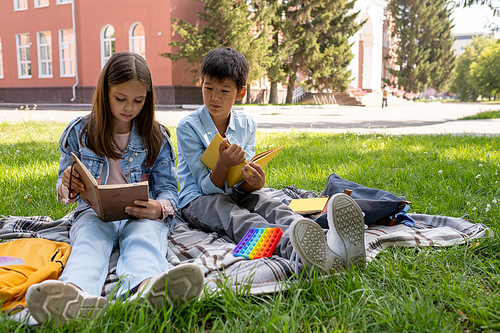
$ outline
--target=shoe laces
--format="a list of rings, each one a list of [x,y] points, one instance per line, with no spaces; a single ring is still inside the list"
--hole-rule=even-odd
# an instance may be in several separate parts
[[[298,275],[299,269],[299,264],[303,263],[302,262],[299,256],[294,249],[292,252],[289,261],[290,265],[294,268],[294,272],[297,276]]]

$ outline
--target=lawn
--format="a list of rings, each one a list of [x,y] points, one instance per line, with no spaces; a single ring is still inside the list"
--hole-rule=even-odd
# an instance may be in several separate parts
[[[485,111],[477,113],[477,114],[461,118],[458,120],[464,120],[483,119],[496,119],[500,118],[500,111],[496,110],[488,110],[490,111]]]
[[[89,321],[75,321],[55,332],[199,332],[203,331],[246,332],[334,332],[472,332],[500,330],[500,239],[495,237],[449,248],[427,248],[391,249],[383,252],[363,270],[353,270],[325,279],[313,275],[306,279],[302,278],[287,291],[263,296],[250,296],[244,291],[237,293],[225,289],[220,295],[209,295],[190,306],[166,307],[160,313],[152,313],[140,304],[114,304],[105,316]],[[487,224],[498,236],[500,229],[499,185],[500,145],[498,137],[487,137],[440,135],[412,135],[404,136],[382,135],[335,134],[291,130],[277,133],[259,132],[257,138],[257,152],[281,145],[286,147],[266,168],[267,186],[277,188],[288,184],[319,193],[325,186],[328,175],[332,173],[369,187],[380,188],[405,197],[413,203],[410,212],[460,217],[466,215],[475,222]],[[55,187],[59,157],[58,140],[65,124],[43,122],[3,123],[0,129],[0,215],[46,215],[58,219],[71,211],[75,206],[64,206],[56,202]],[[19,324],[2,315],[0,319],[0,332],[31,332],[37,329]]]

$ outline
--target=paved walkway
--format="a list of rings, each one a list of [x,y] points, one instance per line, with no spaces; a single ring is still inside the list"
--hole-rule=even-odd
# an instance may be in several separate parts
[[[295,130],[366,133],[403,134],[463,134],[496,135],[500,134],[500,119],[461,121],[457,119],[483,111],[490,110],[500,110],[500,105],[472,103],[406,103],[392,106],[384,110],[376,106],[359,107],[315,108],[291,109],[278,109],[272,110],[266,109],[248,110],[242,111],[253,116],[257,122],[260,130],[271,131]],[[87,105],[77,106],[47,106],[39,105],[35,111],[15,110],[14,106],[0,105],[0,122],[18,122],[24,120],[52,120],[66,123],[78,116],[87,114],[91,108]],[[157,119],[162,123],[168,126],[177,126],[178,122],[191,111],[172,107],[161,107],[157,114]]]

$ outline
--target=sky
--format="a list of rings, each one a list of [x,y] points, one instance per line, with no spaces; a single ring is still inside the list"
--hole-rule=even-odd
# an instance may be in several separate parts
[[[491,32],[492,31],[484,26],[489,22],[487,21],[493,22],[500,27],[500,17],[493,17],[492,11],[486,6],[474,5],[466,8],[455,8],[452,17],[454,20],[455,27],[452,29],[453,33]],[[500,33],[496,33],[497,38]]]

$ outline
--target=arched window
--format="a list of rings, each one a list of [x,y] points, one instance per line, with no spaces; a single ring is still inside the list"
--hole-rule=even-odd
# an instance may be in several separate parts
[[[144,26],[140,23],[133,23],[129,31],[129,37],[130,51],[138,54],[145,58],[145,33]]]
[[[101,69],[105,64],[110,57],[114,54],[115,54],[115,31],[114,27],[110,25],[105,25],[107,26],[104,26],[101,32]]]

